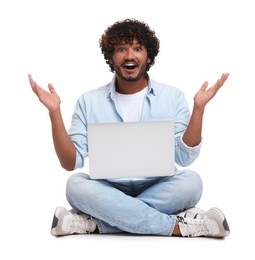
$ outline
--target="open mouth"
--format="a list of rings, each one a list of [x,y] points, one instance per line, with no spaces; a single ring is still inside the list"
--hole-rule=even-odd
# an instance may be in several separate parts
[[[139,66],[135,63],[133,62],[127,62],[125,63],[121,66],[128,70],[133,70],[137,67]]]

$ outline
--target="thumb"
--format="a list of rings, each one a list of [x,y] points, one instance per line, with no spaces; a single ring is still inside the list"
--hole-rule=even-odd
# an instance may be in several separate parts
[[[200,90],[201,90],[205,91],[208,86],[209,82],[208,84],[208,81],[205,81],[202,85]]]
[[[57,94],[56,93],[56,92],[52,84],[50,83],[48,84],[48,88],[50,92],[51,93]]]

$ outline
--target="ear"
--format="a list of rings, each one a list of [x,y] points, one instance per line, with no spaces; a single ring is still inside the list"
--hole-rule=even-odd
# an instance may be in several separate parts
[[[149,57],[147,60],[147,63],[150,63],[151,61],[151,59]]]
[[[109,64],[113,64],[113,60],[111,59],[108,60]]]

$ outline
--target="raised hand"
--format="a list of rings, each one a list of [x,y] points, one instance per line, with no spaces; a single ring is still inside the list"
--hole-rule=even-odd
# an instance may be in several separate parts
[[[50,112],[52,112],[58,109],[59,109],[61,101],[52,84],[48,84],[48,86],[49,92],[42,88],[35,82],[30,74],[28,76],[30,84],[34,93],[36,94],[40,101],[49,111]]]
[[[218,79],[216,83],[211,87],[207,89],[208,85],[208,83],[206,80],[203,84],[199,91],[195,94],[194,99],[194,106],[197,108],[204,109],[207,103],[215,96],[218,91],[223,85],[227,79],[229,75],[229,73],[223,73],[220,79]]]

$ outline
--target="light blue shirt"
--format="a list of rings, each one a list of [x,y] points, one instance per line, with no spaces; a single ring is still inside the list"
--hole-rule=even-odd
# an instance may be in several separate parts
[[[142,110],[141,121],[173,120],[175,124],[175,162],[182,167],[190,165],[198,157],[202,143],[195,147],[189,147],[182,141],[182,137],[187,127],[190,117],[189,107],[182,91],[174,87],[157,82],[149,79],[148,86],[148,91],[145,98]],[[91,90],[80,96],[75,107],[70,128],[68,133],[76,148],[76,158],[75,169],[84,167],[84,161],[88,154],[87,125],[91,123],[100,123],[121,122],[125,121],[123,120],[120,108],[116,94],[115,81],[115,76],[111,82],[97,89]]]

